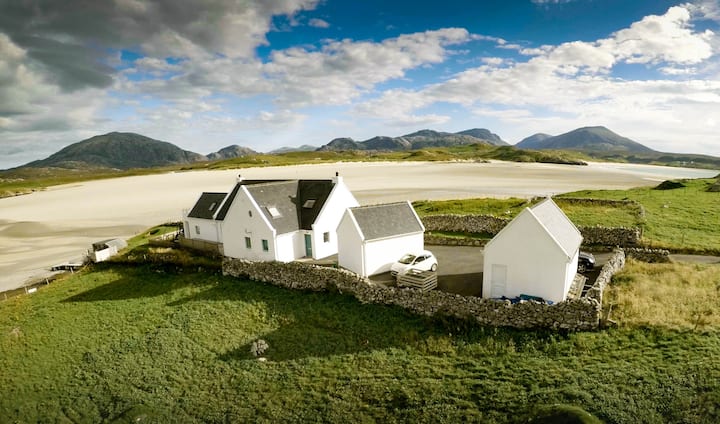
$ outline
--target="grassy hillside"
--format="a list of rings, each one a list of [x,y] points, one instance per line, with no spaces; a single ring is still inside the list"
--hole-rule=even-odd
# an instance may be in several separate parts
[[[197,268],[113,266],[99,267],[43,289],[35,294],[0,302],[0,415],[10,421],[130,422],[142,417],[148,422],[378,422],[524,422],[525,416],[557,403],[581,408],[612,423],[715,422],[720,419],[720,362],[711,359],[720,356],[720,328],[715,321],[694,331],[674,330],[666,326],[638,326],[631,319],[622,328],[592,333],[564,334],[479,328],[454,321],[433,320],[408,314],[397,308],[362,304],[342,294],[303,293],[224,277],[213,271],[197,272]],[[265,363],[250,355],[250,344],[260,337],[269,343]],[[684,269],[657,268],[656,279],[673,278]],[[720,279],[717,266],[704,276]],[[648,298],[659,306],[675,300]],[[620,301],[615,313],[622,314],[624,306]]]

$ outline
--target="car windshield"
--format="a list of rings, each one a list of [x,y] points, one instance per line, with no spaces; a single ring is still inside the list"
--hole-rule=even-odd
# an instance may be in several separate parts
[[[411,264],[415,258],[416,256],[411,254],[407,254],[403,256],[398,262],[404,264]]]

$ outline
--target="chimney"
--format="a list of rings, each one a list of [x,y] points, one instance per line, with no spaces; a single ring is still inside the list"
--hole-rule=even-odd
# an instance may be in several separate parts
[[[332,180],[334,184],[339,184],[343,182],[343,179],[340,175],[339,177],[339,172],[335,172],[335,176]]]
[[[238,174],[237,179],[236,177],[236,182],[239,183],[241,183],[243,180],[243,178],[241,174]]]

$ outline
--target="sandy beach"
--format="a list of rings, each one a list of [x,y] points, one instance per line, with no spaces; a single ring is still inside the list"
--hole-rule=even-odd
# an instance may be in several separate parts
[[[340,173],[361,204],[369,204],[403,200],[446,199],[481,197],[522,197],[543,196],[584,189],[620,189],[655,184],[666,179],[711,177],[717,175],[718,171],[622,164],[592,163],[588,166],[501,162],[485,163],[342,163],[216,171],[199,171],[121,178],[58,186],[40,192],[0,200],[0,291],[16,288],[45,273],[52,265],[81,257],[92,242],[113,237],[129,238],[149,227],[163,222],[180,220],[184,209],[190,209],[202,191],[230,191],[238,174],[249,179],[331,178],[336,172]]]

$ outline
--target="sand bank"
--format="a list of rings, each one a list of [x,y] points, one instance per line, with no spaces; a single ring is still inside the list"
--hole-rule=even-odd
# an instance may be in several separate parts
[[[45,191],[0,200],[0,291],[18,287],[55,264],[81,257],[92,242],[111,237],[128,238],[155,224],[181,219],[183,209],[190,209],[202,191],[230,191],[238,174],[250,179],[330,178],[338,171],[362,205],[402,200],[445,199],[480,197],[520,197],[543,196],[584,189],[618,189],[655,184],[666,179],[710,177],[716,175],[717,171],[635,165],[596,163],[585,166],[501,162],[483,163],[391,163],[342,163],[215,171],[193,171],[95,181],[53,187]]]

